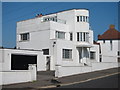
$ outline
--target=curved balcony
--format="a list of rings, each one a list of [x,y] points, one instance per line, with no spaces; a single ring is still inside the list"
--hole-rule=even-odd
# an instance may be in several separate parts
[[[89,43],[87,42],[77,42],[76,45],[77,49],[79,47],[84,47],[89,48],[93,46]]]

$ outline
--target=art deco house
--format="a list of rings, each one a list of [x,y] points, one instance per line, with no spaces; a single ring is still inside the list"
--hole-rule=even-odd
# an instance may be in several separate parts
[[[47,15],[43,15],[41,14],[36,16],[35,18],[27,20],[17,22],[17,48],[22,49],[28,49],[39,50],[43,50],[44,53],[43,53],[46,57],[46,69],[49,70],[55,70],[55,65],[59,66],[60,65],[64,65],[83,66],[90,66],[91,64],[91,62],[99,62],[99,46],[93,44],[93,32],[90,28],[89,19],[89,10],[85,9],[71,9],[73,10],[68,10],[55,13]]]

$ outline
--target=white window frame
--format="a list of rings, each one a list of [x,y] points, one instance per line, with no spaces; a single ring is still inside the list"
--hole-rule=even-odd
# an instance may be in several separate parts
[[[72,49],[62,49],[62,58],[65,59],[72,59]]]
[[[22,33],[21,35],[20,33],[21,40],[19,41],[29,41],[30,39],[30,33]],[[26,37],[25,38],[25,36],[26,36]]]
[[[65,39],[65,32],[57,31],[55,33],[57,39]],[[61,35],[60,37],[60,33],[62,35],[63,33],[63,38]]]

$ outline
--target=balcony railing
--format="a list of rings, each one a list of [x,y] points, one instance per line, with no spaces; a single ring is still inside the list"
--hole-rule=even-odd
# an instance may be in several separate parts
[[[66,24],[66,21],[64,20],[53,18],[46,18],[48,19],[44,19],[43,22],[53,21],[56,22]]]

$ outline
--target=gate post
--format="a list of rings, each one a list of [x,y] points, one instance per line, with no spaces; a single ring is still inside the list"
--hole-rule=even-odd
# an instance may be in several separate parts
[[[28,67],[31,73],[31,79],[32,81],[37,80],[37,73],[36,68],[36,64],[27,64],[30,66]]]

